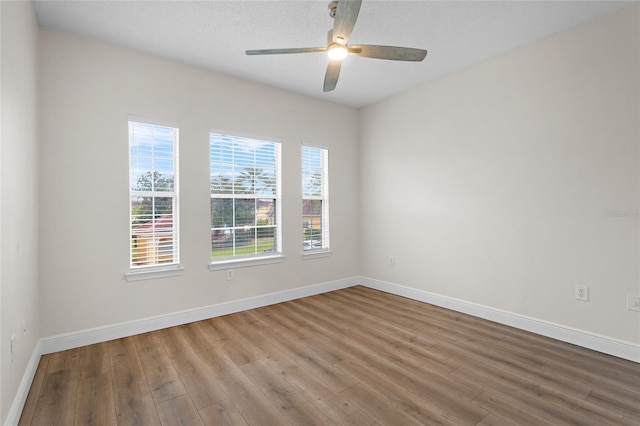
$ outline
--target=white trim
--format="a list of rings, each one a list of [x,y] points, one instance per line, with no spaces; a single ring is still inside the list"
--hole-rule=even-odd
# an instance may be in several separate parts
[[[138,122],[139,123],[159,126],[177,128],[181,126],[176,122],[168,121],[157,119],[147,117],[132,115],[128,115],[128,121]]]
[[[323,149],[328,151],[329,149],[329,145],[317,143],[301,141],[301,147],[305,146],[313,148]]]
[[[27,365],[18,389],[15,397],[5,421],[5,425],[18,425],[26,400],[34,378],[41,357],[40,346],[40,342],[38,342]]]
[[[184,268],[177,266],[172,266],[174,267],[163,269],[146,269],[132,270],[125,274],[125,279],[129,282],[145,280],[164,278],[178,276],[183,274]]]
[[[46,354],[102,342],[193,322],[261,307],[341,289],[359,284],[359,279],[355,277],[340,280],[311,285],[250,298],[233,301],[142,319],[47,337],[40,340],[40,354]]]
[[[303,251],[301,255],[302,259],[306,260],[320,258],[329,257],[332,255],[332,251],[328,249],[321,249],[319,250],[315,250]]]
[[[236,131],[226,130],[218,128],[212,127],[209,131],[209,138],[212,133],[225,136],[243,138],[263,142],[271,142],[282,143],[282,140],[280,138],[248,132],[240,131]]]
[[[302,199],[303,203],[308,200],[317,200],[321,201],[321,238],[322,249],[326,251],[330,250],[330,214],[329,191],[329,152],[328,148],[320,148],[315,146],[303,144],[301,147],[301,161],[302,183]],[[320,195],[305,195],[305,192],[307,183],[305,177],[305,172],[311,172],[308,166],[310,161],[305,162],[305,157],[308,161],[315,152],[310,150],[315,150],[320,156],[321,186]],[[303,228],[305,215],[303,211]],[[305,151],[308,154],[305,156]]]
[[[245,145],[253,153],[254,159],[253,163],[254,169],[258,164],[258,157],[263,157],[263,154],[258,154],[258,147],[251,143],[254,141],[266,146],[273,146],[274,156],[273,169],[275,176],[275,194],[260,194],[253,187],[253,193],[249,193],[242,197],[237,194],[227,194],[224,190],[222,194],[210,193],[210,199],[251,199],[256,202],[260,199],[273,200],[275,208],[275,224],[268,227],[274,227],[274,240],[275,246],[271,252],[281,256],[282,250],[282,143],[273,140],[255,139],[245,136],[235,136],[229,133],[218,133],[211,129],[209,136],[210,170],[210,182],[214,191],[212,178],[217,175],[222,183],[222,176],[218,169],[214,170],[214,164],[231,166],[235,169],[238,164],[236,158],[236,151]],[[214,147],[217,149],[227,145],[227,138],[232,138],[230,149],[232,156],[214,162],[213,153]],[[234,231],[241,229],[242,225],[236,223],[236,211],[234,202],[233,213],[233,225],[227,224],[223,227],[210,225],[212,231],[221,229]],[[214,265],[228,260],[224,259],[219,261],[215,260],[210,261],[210,270],[225,269]],[[259,228],[256,215],[254,224],[248,228]],[[252,266],[251,260],[244,266]],[[236,245],[234,238],[234,254]],[[244,229],[248,229],[245,225]],[[212,216],[213,223],[213,211]]]
[[[173,264],[179,264],[180,260],[180,214],[179,185],[180,181],[179,174],[179,150],[180,130],[178,125],[158,124],[157,120],[146,119],[141,117],[135,117],[129,116],[128,126],[129,132],[128,146],[129,150],[128,160],[129,164],[129,174],[131,179],[132,161],[132,155],[131,151],[133,130],[137,124],[145,124],[153,126],[172,128],[173,139],[172,144],[173,182],[173,191],[141,191],[132,189],[133,183],[129,181],[129,268],[133,267],[134,249],[132,244],[134,227],[132,213],[132,198],[148,197],[154,199],[158,197],[162,197],[171,198],[172,208],[171,212],[172,220],[171,234],[172,238],[171,247]],[[164,274],[161,276],[155,276],[149,275],[145,278],[131,276],[125,275],[128,281],[132,281],[144,279],[152,279],[157,277],[172,276]],[[151,159],[153,163],[156,156],[152,148]],[[157,170],[151,170],[146,172],[154,174]],[[151,234],[155,236],[155,229]],[[154,139],[151,146],[155,145]],[[156,221],[153,217],[151,221]],[[155,207],[152,212],[155,213]]]
[[[242,258],[232,259],[220,261],[216,261],[209,264],[209,270],[216,271],[236,268],[258,266],[285,262],[286,257],[281,255],[277,255],[275,256],[265,256]]]
[[[360,282],[364,286],[419,301],[431,304],[496,322],[583,347],[621,358],[640,363],[640,344],[633,343],[546,321],[466,301],[421,290],[370,278],[361,277]]]

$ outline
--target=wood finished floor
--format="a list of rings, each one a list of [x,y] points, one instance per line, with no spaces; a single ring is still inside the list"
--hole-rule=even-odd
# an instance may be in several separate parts
[[[341,424],[375,425],[451,424],[456,425],[563,425],[640,425],[640,365],[473,317],[362,287],[351,288],[108,342],[42,356],[19,425],[284,425]]]

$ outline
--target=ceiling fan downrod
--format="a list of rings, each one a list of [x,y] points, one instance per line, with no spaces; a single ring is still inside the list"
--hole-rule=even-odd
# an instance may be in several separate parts
[[[331,1],[328,6],[328,11],[329,15],[331,18],[335,18],[338,4],[338,1]]]

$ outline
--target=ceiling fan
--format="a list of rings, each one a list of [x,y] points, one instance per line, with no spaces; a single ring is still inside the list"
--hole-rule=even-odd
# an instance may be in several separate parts
[[[380,59],[404,61],[421,61],[426,57],[427,51],[422,49],[392,46],[376,45],[348,45],[347,43],[356,22],[361,5],[362,0],[340,0],[329,3],[329,14],[334,20],[334,26],[328,33],[327,47],[292,48],[274,49],[246,50],[246,55],[261,55],[328,52],[329,62],[325,76],[323,91],[326,92],[334,90],[337,84],[341,66],[342,59],[349,55]]]

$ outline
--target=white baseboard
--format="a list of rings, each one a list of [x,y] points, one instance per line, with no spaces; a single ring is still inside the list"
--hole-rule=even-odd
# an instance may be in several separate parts
[[[39,342],[35,348],[25,370],[17,392],[6,419],[5,426],[17,426],[30,388],[32,383],[40,360],[41,354],[39,351]]]
[[[40,339],[41,354],[51,353],[130,336],[211,318],[257,308],[349,287],[359,283],[359,277],[345,279],[312,285],[244,299],[228,302],[132,321],[53,336]]]
[[[18,424],[30,388],[40,359],[41,355],[79,347],[166,328],[261,307],[350,287],[360,283],[358,276],[346,279],[312,285],[254,297],[188,310],[122,323],[42,338],[37,344],[27,367],[15,398],[5,422],[5,426],[13,426]]]
[[[470,302],[404,286],[364,277],[360,277],[360,285],[419,301],[431,304],[517,328],[562,341],[635,362],[640,363],[640,345],[557,324]]]

